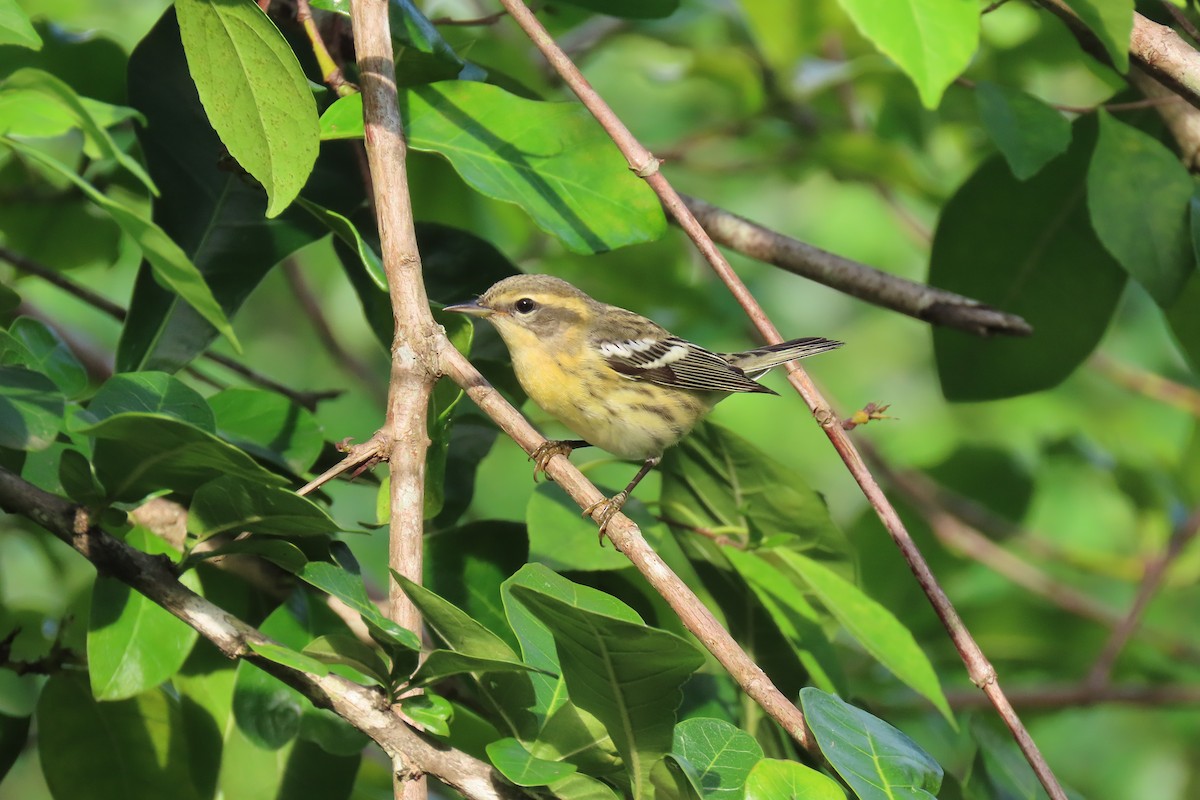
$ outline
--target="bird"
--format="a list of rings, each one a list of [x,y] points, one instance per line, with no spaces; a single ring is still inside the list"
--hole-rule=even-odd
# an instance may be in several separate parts
[[[565,280],[544,274],[519,274],[499,280],[474,301],[446,306],[443,310],[484,319],[495,327],[509,351],[514,373],[527,396],[581,439],[547,441],[533,451],[535,481],[555,455],[568,456],[576,449],[593,445],[625,460],[642,461],[642,465],[625,489],[582,510],[598,522],[601,547],[607,527],[643,478],[660,462],[665,451],[680,441],[723,398],[736,393],[778,394],[754,380],[778,365],[841,347],[843,342],[817,337],[802,338],[735,353],[716,353],[675,335],[648,318],[622,308],[597,301]]]

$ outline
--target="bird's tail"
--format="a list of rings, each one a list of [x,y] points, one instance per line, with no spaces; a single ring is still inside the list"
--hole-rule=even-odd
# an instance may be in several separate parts
[[[841,347],[843,342],[817,337],[806,337],[753,349],[744,352],[724,355],[726,359],[734,366],[740,369],[749,377],[756,378],[772,368],[789,361],[804,358]]]

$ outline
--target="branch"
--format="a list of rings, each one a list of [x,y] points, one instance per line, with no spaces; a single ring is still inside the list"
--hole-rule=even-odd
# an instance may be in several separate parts
[[[1129,47],[1131,62],[1159,82],[1174,91],[1194,106],[1200,107],[1200,55],[1170,27],[1154,22],[1135,11]],[[1035,0],[1042,6],[1062,19],[1087,51],[1104,63],[1111,63],[1094,34],[1077,16],[1063,0]]]
[[[393,759],[401,759],[409,770],[431,774],[473,800],[513,800],[526,796],[509,785],[487,764],[463,753],[425,740],[390,711],[383,693],[333,674],[319,676],[280,665],[255,655],[248,645],[274,643],[261,632],[234,617],[180,583],[169,560],[139,551],[91,524],[86,510],[27,482],[8,470],[0,468],[0,509],[26,517],[78,551],[102,573],[127,584],[199,632],[231,660],[245,659],[301,692],[318,707],[330,709],[375,740]]]
[[[707,233],[718,243],[750,257],[773,265],[865,301],[932,323],[984,336],[1000,334],[1023,336],[1032,334],[1032,328],[1021,317],[995,309],[976,300],[892,275],[776,232],[696,198],[683,195],[683,200]]]
[[[1145,706],[1161,706],[1200,705],[1200,686],[1179,685],[1157,686],[1121,685],[1095,688],[1084,685],[1017,688],[1008,693],[1014,704],[1029,710],[1046,710],[1102,704],[1118,703]],[[946,696],[949,703],[953,708],[963,710],[984,707],[984,703],[977,693],[947,691]]]
[[[1066,800],[1066,795],[1033,740],[999,687],[996,673],[961,620],[895,511],[838,421],[836,415],[803,369],[794,363],[788,367],[788,379],[804,399],[905,558],[962,657],[972,681],[985,692],[1007,726],[1052,800]],[[571,89],[607,131],[636,175],[644,178],[712,266],[769,344],[783,341],[782,337],[659,169],[659,162],[625,127],[521,0],[500,0],[502,4]]]

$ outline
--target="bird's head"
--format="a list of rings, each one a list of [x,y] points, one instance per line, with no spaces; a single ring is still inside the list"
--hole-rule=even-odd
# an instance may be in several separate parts
[[[483,318],[491,322],[510,345],[517,339],[532,336],[544,341],[560,337],[573,330],[582,330],[601,305],[596,301],[564,280],[548,275],[515,275],[497,282],[474,302],[446,306],[445,310]]]

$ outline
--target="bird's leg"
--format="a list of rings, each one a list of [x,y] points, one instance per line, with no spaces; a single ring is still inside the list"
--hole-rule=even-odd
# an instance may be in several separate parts
[[[536,448],[530,456],[531,460],[535,461],[534,480],[536,484],[539,475],[545,472],[550,460],[557,455],[569,456],[574,449],[591,446],[588,442],[581,440],[557,440],[545,442]]]
[[[629,484],[620,492],[611,498],[603,499],[589,506],[582,511],[582,516],[588,516],[599,510],[596,520],[599,524],[599,543],[603,548],[604,536],[608,525],[611,520],[621,509],[634,489],[649,472],[661,462],[661,456],[656,456],[646,460]]]

